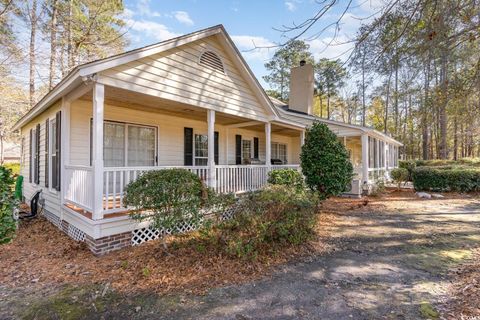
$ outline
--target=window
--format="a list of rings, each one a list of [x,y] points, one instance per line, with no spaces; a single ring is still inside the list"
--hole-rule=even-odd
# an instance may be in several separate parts
[[[287,154],[287,146],[286,144],[278,143],[275,142],[271,144],[271,158],[273,159],[277,159],[281,160],[283,164],[287,164],[288,163]]]
[[[47,184],[50,188],[50,190],[55,190],[60,191],[60,142],[61,144],[60,137],[60,113],[58,113],[55,118],[49,121],[48,138],[48,152],[49,180]]]
[[[252,152],[251,141],[249,140],[242,140],[242,162],[245,163],[250,163],[252,156]]]
[[[208,164],[208,140],[207,135],[199,134],[195,134],[194,149],[195,149],[194,153],[195,163],[196,166],[204,166]]]
[[[116,122],[104,121],[104,144],[103,148],[104,162],[104,167],[115,167],[132,166],[136,167],[143,166],[154,166],[156,163],[156,128],[152,127]],[[91,129],[90,158],[92,164],[93,133]],[[93,122],[90,124],[92,129]]]
[[[199,63],[202,65],[220,72],[224,73],[224,67],[222,62],[218,55],[215,52],[211,51],[205,51],[200,57]]]
[[[56,155],[56,142],[57,144],[56,138],[57,134],[56,133],[56,119],[53,119],[49,121],[49,133],[48,150],[49,159],[48,163],[49,167],[49,176],[48,178],[49,180],[48,184],[52,190],[53,186],[53,173],[52,175],[54,169],[55,171]]]

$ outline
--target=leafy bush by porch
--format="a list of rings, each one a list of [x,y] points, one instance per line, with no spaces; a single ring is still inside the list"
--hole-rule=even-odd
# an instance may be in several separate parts
[[[403,168],[395,168],[393,169],[392,169],[390,174],[392,179],[397,185],[398,189],[400,189],[401,184],[406,182],[409,181],[409,172],[407,169]]]
[[[14,211],[17,205],[17,202],[14,197],[13,187],[14,183],[14,179],[11,170],[4,167],[0,165],[0,244],[7,243],[11,241],[15,234],[16,228],[16,222],[14,218]]]
[[[331,196],[337,195],[345,191],[351,182],[353,175],[353,167],[350,161],[348,152],[340,141],[339,143],[337,136],[324,124],[319,122],[314,122],[312,127],[308,128],[306,132],[305,142],[300,155],[301,161],[302,172],[305,177],[306,183],[309,188],[319,193],[320,196],[325,199]]]
[[[465,192],[480,191],[480,170],[475,168],[453,168],[449,166],[445,167],[418,167],[413,172],[413,181],[415,189],[419,191],[448,191]]]
[[[143,174],[136,180],[127,185],[124,198],[124,204],[132,209],[130,215],[133,219],[140,221],[151,220],[151,227],[155,229],[164,230],[169,230],[170,235],[183,232],[178,227],[183,223],[187,223],[195,228],[201,227],[206,213],[212,214],[223,213],[227,207],[233,204],[234,200],[233,196],[229,194],[217,194],[212,190],[206,187],[197,175],[185,169],[169,169],[163,170],[150,171]]]
[[[301,190],[305,187],[303,175],[297,170],[293,169],[286,168],[284,169],[279,169],[271,170],[268,174],[268,183],[275,185],[280,185],[292,187],[296,189]]]
[[[249,194],[240,200],[236,215],[231,219],[215,225],[211,224],[200,230],[200,237],[197,246],[203,250],[221,250],[230,256],[245,259],[254,259],[261,253],[271,253],[288,245],[298,245],[307,241],[314,234],[315,218],[319,201],[318,196],[311,192],[299,192],[294,188],[281,185],[272,185],[260,191]]]

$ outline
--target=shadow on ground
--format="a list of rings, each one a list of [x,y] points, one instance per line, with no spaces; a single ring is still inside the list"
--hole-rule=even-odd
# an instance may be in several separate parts
[[[247,284],[214,289],[204,296],[177,295],[173,296],[158,296],[147,293],[140,293],[134,296],[124,296],[112,291],[105,285],[77,288],[73,286],[65,287],[60,291],[43,293],[46,297],[35,297],[32,303],[21,310],[17,316],[29,319],[56,318],[68,319],[117,318],[150,319],[413,319],[438,317],[437,302],[442,300],[448,280],[447,269],[470,257],[471,249],[480,245],[480,205],[475,199],[449,209],[448,200],[427,202],[427,210],[418,210],[408,205],[408,201],[397,201],[393,207],[383,212],[343,212],[331,240],[339,248],[333,254],[321,257],[311,257],[303,261],[283,266],[267,278]]]

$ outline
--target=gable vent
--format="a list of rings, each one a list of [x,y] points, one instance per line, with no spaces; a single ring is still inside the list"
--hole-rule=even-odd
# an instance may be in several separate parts
[[[200,60],[200,64],[213,69],[221,72],[224,73],[224,69],[223,64],[221,60],[217,54],[211,51],[206,51],[201,55]]]

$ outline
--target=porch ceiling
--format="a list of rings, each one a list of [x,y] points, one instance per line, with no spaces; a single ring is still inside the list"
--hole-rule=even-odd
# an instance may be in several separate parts
[[[116,106],[150,112],[161,113],[167,115],[182,117],[202,121],[207,121],[207,109],[196,106],[165,99],[109,86],[105,86],[105,103]],[[227,114],[216,112],[215,122],[222,125],[231,125],[244,123],[252,120]],[[92,92],[90,91],[81,97],[82,100],[92,101]],[[263,125],[261,125],[262,132],[264,129]]]

